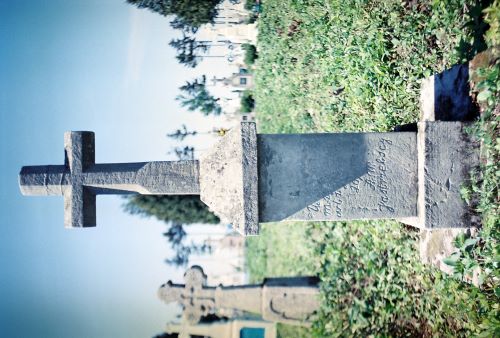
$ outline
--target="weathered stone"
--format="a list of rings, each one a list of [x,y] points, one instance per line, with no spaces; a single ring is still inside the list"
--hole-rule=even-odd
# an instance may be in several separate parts
[[[477,153],[463,131],[462,125],[451,122],[421,122],[418,132],[368,133],[338,133],[282,135],[256,134],[255,124],[247,122],[232,130],[197,161],[125,163],[119,164],[94,164],[94,135],[90,132],[72,132],[65,135],[65,166],[49,166],[23,167],[20,176],[21,191],[28,195],[64,195],[65,225],[71,227],[95,226],[96,221],[95,200],[97,194],[200,194],[201,199],[225,222],[230,223],[243,235],[258,235],[259,223],[286,220],[338,220],[391,218],[400,220],[421,228],[443,228],[467,225],[468,209],[460,198],[460,186],[467,180],[469,170],[478,162]]]
[[[244,312],[261,314],[263,319],[268,321],[285,323],[295,325],[308,325],[319,307],[319,296],[318,279],[313,277],[270,278],[264,280],[263,284],[235,286],[226,286],[210,287],[205,285],[206,277],[200,267],[194,266],[185,273],[185,285],[169,282],[161,286],[158,293],[160,298],[167,303],[174,302],[180,303],[183,307],[184,318],[191,323],[197,323],[201,317],[213,313],[222,313],[226,316],[236,313]]]
[[[400,132],[398,133],[352,133],[277,135],[258,135],[259,179],[259,209],[261,222],[288,220],[341,220],[412,217],[417,215],[417,163],[416,132]]]
[[[160,195],[165,194],[199,194],[199,168],[198,161],[156,162],[122,163],[95,164],[94,132],[66,132],[65,137],[65,165],[31,166],[22,167],[19,177],[20,191],[25,195],[63,195],[65,212],[64,223],[66,227],[90,227],[96,225],[96,195],[103,194],[131,194],[135,193]]]
[[[168,323],[166,329],[166,333],[173,334],[178,334],[180,338],[189,338],[193,336],[198,336],[214,338],[237,338],[244,337],[245,333],[258,332],[260,337],[267,338],[273,338],[277,337],[276,324],[255,319],[234,319],[230,320],[224,320],[207,323],[190,324],[186,322],[180,323]]]
[[[257,147],[257,140],[255,123],[243,122],[240,128],[234,128],[211,149],[202,155],[200,159],[200,198],[214,213],[220,217],[223,222],[232,223],[235,229],[244,235],[257,235],[259,231],[258,204]]]
[[[469,182],[470,172],[476,168],[479,162],[477,143],[473,142],[464,130],[464,124],[460,122],[420,122],[418,136],[419,162],[419,228],[445,228],[468,227],[472,225],[472,214],[470,208],[462,198],[460,191],[461,187]]]

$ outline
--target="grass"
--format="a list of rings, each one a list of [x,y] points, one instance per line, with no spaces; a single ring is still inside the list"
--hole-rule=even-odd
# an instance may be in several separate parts
[[[483,39],[484,33],[488,26],[482,19],[482,11],[489,2],[455,1],[359,1],[354,0],[298,1],[266,0],[259,18],[258,58],[255,72],[256,84],[254,93],[260,132],[275,133],[334,131],[389,131],[396,125],[417,121],[419,89],[421,79],[469,59],[488,45],[497,45],[500,7],[498,0],[490,8],[485,21],[492,27]],[[472,200],[479,200],[477,208],[482,217],[483,227],[477,240],[456,239],[461,254],[454,260],[455,278],[444,276],[441,272],[420,263],[417,247],[417,233],[397,222],[374,222],[265,224],[261,236],[247,240],[247,260],[251,278],[256,281],[264,277],[293,275],[316,274],[322,278],[322,305],[319,318],[311,331],[301,330],[302,335],[329,336],[500,336],[498,249],[498,201],[499,155],[498,113],[499,89],[497,60],[478,71],[475,87],[482,107],[482,118],[470,131],[482,140],[482,167],[468,192]],[[478,288],[462,282],[463,277],[479,267],[482,285]],[[293,328],[280,325],[279,334],[283,337],[292,337]]]

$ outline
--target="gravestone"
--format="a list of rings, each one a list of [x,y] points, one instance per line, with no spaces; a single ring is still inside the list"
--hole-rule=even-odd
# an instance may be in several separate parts
[[[214,338],[243,338],[247,337],[258,338],[277,338],[276,325],[277,324],[255,319],[241,318],[224,320],[207,323],[200,323],[192,324],[187,322],[177,323],[168,323],[166,329],[166,333],[171,334],[178,334],[179,338],[189,338],[193,336],[200,336]]]
[[[233,286],[224,286],[220,285],[216,287],[206,286],[206,276],[200,266],[194,266],[187,270],[184,277],[186,284],[175,284],[170,281],[160,287],[158,297],[167,303],[178,302],[183,308],[183,316],[189,323],[196,324],[202,316],[206,316],[210,314],[222,314],[228,317],[235,316],[231,314],[249,313],[260,314],[264,320],[271,322],[279,322],[294,325],[309,325],[319,307],[319,296],[318,279],[313,277],[267,278],[262,284]]]
[[[19,181],[22,193],[29,195],[63,195],[65,210],[65,225],[69,227],[96,226],[96,194],[199,194],[201,199],[223,222],[230,223],[243,235],[255,235],[259,233],[259,223],[288,220],[331,221],[363,219],[398,219],[423,229],[467,227],[471,216],[467,207],[460,197],[460,188],[467,179],[470,168],[478,161],[477,152],[465,135],[462,124],[457,122],[425,121],[420,123],[417,131],[379,133],[257,134],[255,123],[245,122],[229,131],[216,145],[202,155],[199,161],[188,161],[96,164],[94,160],[94,134],[90,132],[69,132],[65,134],[65,165],[33,166],[22,168]]]

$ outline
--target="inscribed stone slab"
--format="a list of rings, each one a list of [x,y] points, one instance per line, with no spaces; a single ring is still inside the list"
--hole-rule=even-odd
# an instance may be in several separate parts
[[[259,222],[267,222],[287,220],[339,220],[413,217],[417,215],[417,162],[416,133],[412,132],[390,133],[285,134],[281,135],[258,134],[259,178]]]

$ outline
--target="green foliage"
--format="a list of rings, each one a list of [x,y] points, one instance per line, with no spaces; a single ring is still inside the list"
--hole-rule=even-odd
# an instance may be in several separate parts
[[[481,217],[482,227],[475,238],[467,238],[463,235],[456,238],[454,242],[459,251],[446,259],[446,263],[453,268],[454,276],[459,280],[469,280],[476,278],[485,297],[482,307],[481,325],[484,336],[500,336],[500,246],[500,196],[499,192],[500,172],[500,115],[499,111],[500,93],[500,47],[494,44],[499,42],[500,29],[498,24],[500,12],[500,1],[496,1],[486,12],[486,20],[490,27],[486,35],[486,40],[490,48],[487,53],[483,53],[484,64],[471,76],[475,79],[473,91],[477,93],[476,99],[481,108],[480,120],[469,129],[470,134],[481,141],[481,163],[479,172],[472,173],[471,187],[464,187],[466,201],[473,206]]]
[[[163,234],[166,238],[174,252],[174,256],[165,260],[167,264],[178,266],[186,266],[189,261],[190,254],[203,254],[211,251],[211,247],[205,244],[185,243],[186,233],[183,226],[196,223],[215,224],[219,223],[219,219],[208,208],[200,199],[198,195],[131,195],[126,197],[126,203],[123,208],[131,214],[147,217],[152,216],[168,225],[167,231]]]
[[[292,325],[288,325],[280,323],[277,323],[277,338],[310,338],[311,336],[311,330],[305,327],[300,327]]]
[[[198,195],[132,195],[127,197],[127,201],[124,206],[125,210],[131,214],[149,217],[153,216],[159,220],[168,223],[173,223],[188,224],[201,223],[218,224],[219,220],[200,199]]]
[[[247,66],[252,66],[255,62],[255,61],[258,57],[257,50],[255,46],[251,44],[242,44],[242,48],[245,52],[244,61]]]
[[[195,111],[197,110],[201,112],[205,115],[211,115],[209,114],[219,115],[222,111],[222,109],[218,102],[220,98],[213,97],[209,92],[206,87],[206,77],[204,74],[200,79],[196,79],[191,82],[188,82],[184,85],[179,88],[183,94],[176,97],[176,101],[177,100],[181,101],[181,105],[185,107],[190,111]]]
[[[262,132],[321,131],[384,131],[392,129],[395,125],[413,122],[418,118],[418,106],[420,79],[443,70],[462,59],[456,48],[465,35],[463,27],[470,19],[464,11],[468,6],[466,0],[444,1],[420,1],[415,5],[397,0],[371,1],[349,0],[345,1],[331,0],[320,2],[271,1],[266,1],[259,19],[259,66],[255,71],[257,109]]]
[[[484,48],[482,35],[487,26],[481,21],[485,1],[452,0],[442,1],[363,1],[359,0],[295,1],[268,0],[259,19],[259,62],[256,70],[255,99],[260,132],[353,131],[386,131],[399,124],[414,122],[418,119],[418,100],[421,79],[450,67]],[[474,133],[482,140],[484,162],[474,184],[462,192],[471,200],[478,200],[478,210],[483,220],[483,227],[476,239],[460,237],[455,240],[460,252],[447,260],[459,279],[450,278],[434,268],[421,264],[417,248],[417,233],[397,222],[370,222],[286,224],[266,224],[260,237],[248,239],[246,256],[251,279],[257,281],[266,276],[316,274],[321,277],[322,306],[313,330],[316,336],[442,336],[459,337],[478,336],[489,337],[500,336],[499,292],[498,203],[499,162],[498,103],[498,59],[480,73],[482,81],[477,82],[478,100],[491,108],[484,109],[481,122],[474,127]],[[483,13],[491,29],[486,34],[486,42],[498,41],[498,15],[498,0]],[[479,271],[480,289],[461,281],[475,270]]]
[[[245,113],[251,112],[254,110],[255,104],[255,100],[254,100],[252,92],[246,90],[241,98],[241,111]]]
[[[127,0],[127,3],[137,6],[139,8],[146,8],[163,16],[168,16],[172,15],[176,18],[172,21],[172,26],[177,29],[190,30],[195,30],[204,24],[213,23],[218,12],[217,7],[223,0]]]
[[[256,0],[245,0],[244,8],[249,11],[252,11],[255,6],[256,6],[257,2]]]
[[[500,0],[495,0],[494,3],[483,11],[485,15],[485,23],[486,21],[491,28],[486,32],[485,37],[487,44],[491,47],[500,46]]]
[[[246,238],[246,268],[249,273],[250,281],[257,283],[268,277],[311,275],[315,273],[314,265],[313,248],[312,243],[305,241],[306,235],[306,228],[303,223],[282,222],[284,223],[262,224],[260,235]]]
[[[177,53],[176,58],[178,62],[188,67],[195,68],[198,64],[202,58],[202,54],[206,53],[209,49],[209,45],[204,42],[197,41],[194,37],[183,34],[183,37],[179,39],[174,39],[169,42],[169,45],[176,49]]]
[[[317,224],[311,231],[316,242],[317,254],[319,262],[319,274],[322,281],[322,305],[319,319],[315,324],[315,331],[318,336],[390,336],[428,336],[438,333],[443,336],[463,336],[470,332],[474,318],[475,308],[480,302],[473,299],[464,300],[474,288],[466,285],[462,287],[451,279],[452,284],[438,272],[432,272],[420,262],[416,242],[417,232],[413,232],[396,222],[373,222],[361,222],[339,223],[332,225]]]

